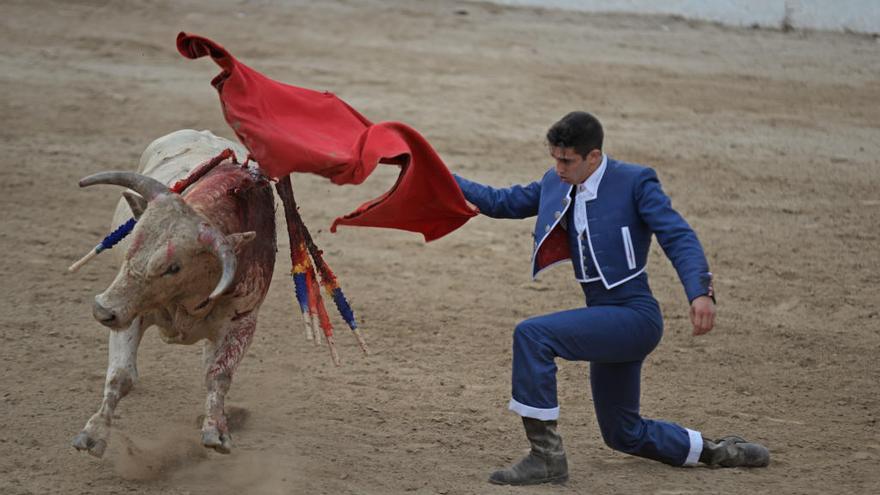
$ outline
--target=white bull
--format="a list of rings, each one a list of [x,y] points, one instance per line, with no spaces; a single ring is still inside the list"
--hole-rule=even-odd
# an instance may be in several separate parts
[[[136,361],[138,347],[145,330],[156,325],[164,342],[189,345],[204,339],[204,362],[207,393],[201,443],[220,452],[229,453],[232,444],[224,411],[224,400],[236,367],[254,336],[258,310],[268,290],[274,266],[276,246],[273,196],[268,181],[254,170],[227,161],[220,164],[178,196],[167,187],[188,175],[193,168],[230,147],[240,159],[248,152],[238,144],[204,131],[181,130],[155,140],[143,152],[137,172],[103,172],[83,179],[79,185],[114,184],[130,188],[116,208],[113,225],[120,225],[133,215],[139,220],[131,234],[114,250],[121,268],[110,286],[95,298],[94,317],[110,329],[109,360],[102,404],[73,441],[74,447],[100,457],[107,446],[113,413],[120,399],[131,390],[138,377]]]

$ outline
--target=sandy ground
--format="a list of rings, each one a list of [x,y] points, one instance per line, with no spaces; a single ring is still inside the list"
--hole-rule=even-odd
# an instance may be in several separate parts
[[[0,494],[17,494],[548,493],[880,493],[879,365],[880,203],[880,43],[869,37],[724,28],[670,18],[579,14],[452,1],[204,2],[3,2],[0,23],[0,141],[2,145],[0,259]],[[296,176],[295,189],[305,217],[350,297],[375,355],[362,357],[351,334],[338,330],[343,366],[334,367],[326,350],[305,342],[292,298],[283,235],[275,277],[253,346],[239,369],[229,399],[236,449],[228,457],[201,449],[196,424],[204,399],[198,347],[168,346],[148,332],[140,351],[138,388],[120,404],[108,453],[100,460],[74,450],[69,442],[99,405],[106,362],[107,332],[91,318],[91,302],[116,273],[109,256],[70,276],[64,269],[104,235],[119,192],[110,188],[78,190],[76,179],[98,170],[135,167],[139,154],[152,139],[178,128],[206,128],[231,137],[209,81],[218,70],[211,62],[183,60],[173,46],[179,29],[215,38],[248,64],[277,79],[338,94],[373,120],[403,120],[423,132],[455,172],[496,186],[532,181],[550,165],[542,137],[549,124],[571,109],[591,109],[605,122],[609,155],[654,166],[679,210],[692,222],[707,249],[720,302],[717,329],[701,339],[690,336],[686,300],[673,269],[655,246],[650,263],[653,287],[666,316],[666,335],[643,369],[643,413],[676,421],[712,436],[736,432],[768,444],[775,457],[767,470],[675,468],[615,453],[603,445],[594,419],[585,364],[560,362],[561,426],[573,469],[568,486],[515,489],[487,485],[488,471],[516,459],[527,449],[517,418],[505,409],[509,391],[510,335],[517,320],[583,303],[568,267],[560,267],[535,284],[528,276],[531,223],[476,218],[457,232],[427,245],[416,234],[363,228],[327,233],[331,220],[390,187],[396,171],[386,166],[360,187],[336,187],[317,177]]]

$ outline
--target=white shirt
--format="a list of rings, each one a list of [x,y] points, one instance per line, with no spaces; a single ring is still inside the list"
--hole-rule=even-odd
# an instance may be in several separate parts
[[[574,225],[578,234],[583,233],[587,227],[586,202],[597,198],[599,185],[606,169],[607,161],[607,156],[603,153],[600,165],[584,182],[576,186],[575,202],[573,207],[574,221]]]

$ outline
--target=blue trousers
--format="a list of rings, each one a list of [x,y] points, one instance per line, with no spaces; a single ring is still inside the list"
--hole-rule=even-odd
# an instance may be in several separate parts
[[[559,416],[555,358],[590,362],[590,380],[595,411],[603,439],[612,449],[674,465],[691,465],[697,463],[702,446],[701,434],[673,423],[643,418],[639,412],[641,366],[644,359],[658,344],[662,335],[662,320],[658,305],[649,292],[635,297],[618,297],[632,290],[610,292],[596,289],[594,284],[584,284],[588,300],[615,304],[598,304],[594,301],[591,306],[530,318],[517,325],[513,339],[512,397],[509,408],[519,415],[544,420],[555,420]]]

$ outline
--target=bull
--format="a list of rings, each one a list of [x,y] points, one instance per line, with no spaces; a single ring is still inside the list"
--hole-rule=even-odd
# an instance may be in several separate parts
[[[202,445],[222,453],[230,453],[231,439],[223,405],[236,368],[254,336],[258,312],[268,290],[274,267],[276,249],[274,199],[268,180],[255,169],[225,160],[179,195],[170,191],[169,185],[185,177],[193,168],[230,147],[239,157],[248,156],[244,147],[206,131],[181,130],[155,140],[143,152],[137,172],[103,172],[82,179],[79,185],[112,184],[127,188],[115,211],[114,226],[122,223],[132,215],[138,220],[132,232],[115,251],[120,267],[111,285],[94,299],[93,316],[109,330],[109,361],[101,406],[72,442],[74,447],[101,458],[109,440],[113,414],[118,402],[130,392],[138,379],[136,352],[146,329],[156,326],[164,342],[187,345],[204,340],[203,357],[207,394],[201,432]]]

